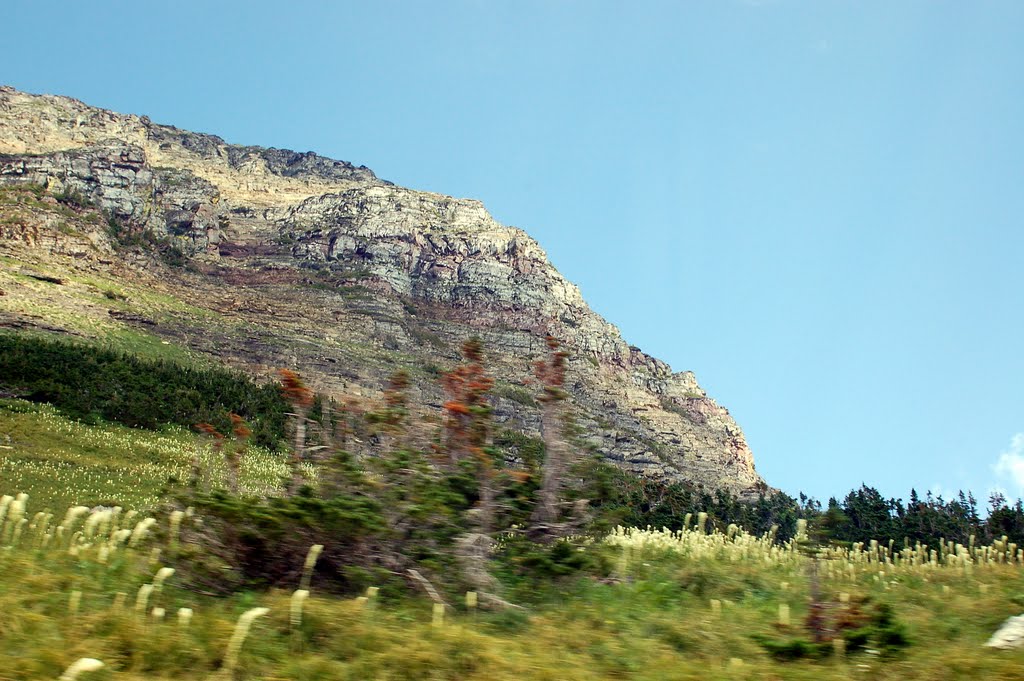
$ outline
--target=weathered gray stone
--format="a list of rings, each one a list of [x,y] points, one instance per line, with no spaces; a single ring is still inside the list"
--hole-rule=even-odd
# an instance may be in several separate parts
[[[1009,649],[1018,648],[1024,645],[1024,615],[1009,617],[984,645],[988,647],[992,647],[1000,649]]]
[[[545,334],[552,333],[571,353],[566,382],[579,422],[595,450],[635,474],[750,492],[764,485],[741,431],[728,412],[708,397],[690,372],[673,373],[667,364],[626,343],[616,328],[588,308],[579,290],[551,265],[541,247],[522,230],[498,224],[479,202],[398,187],[378,179],[368,169],[310,154],[228,145],[223,140],[89,107],[69,98],[27,95],[5,87],[0,94],[0,183],[32,182],[77,192],[129,223],[176,242],[201,265],[216,269],[216,280],[194,280],[189,286],[229,287],[240,301],[218,307],[218,314],[247,314],[273,332],[273,314],[294,314],[308,320],[308,329],[288,335],[287,350],[257,336],[238,348],[208,346],[204,335],[180,331],[190,345],[259,370],[287,360],[325,389],[375,391],[383,384],[395,353],[425,367],[451,366],[460,342],[473,333],[484,339],[499,378],[513,385],[526,385],[532,377],[532,362],[546,355]],[[502,398],[496,403],[498,420],[535,434],[539,423],[536,406]],[[425,404],[443,401],[433,377],[419,376],[417,387]]]

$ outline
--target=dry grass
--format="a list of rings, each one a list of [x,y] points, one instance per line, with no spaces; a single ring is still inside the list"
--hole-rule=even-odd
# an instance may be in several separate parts
[[[377,603],[312,594],[302,604],[301,622],[294,618],[292,592],[241,593],[228,598],[206,597],[187,590],[154,559],[154,548],[170,554],[170,518],[156,518],[146,536],[131,548],[128,536],[140,519],[123,513],[91,521],[86,513],[60,533],[55,528],[63,514],[44,524],[28,500],[27,508],[11,517],[8,500],[4,548],[0,548],[0,658],[0,680],[54,678],[80,657],[98,658],[107,666],[81,679],[217,678],[256,679],[633,679],[1017,679],[1024,664],[1024,651],[994,651],[981,645],[1007,616],[1019,612],[1024,591],[1020,565],[994,562],[970,570],[948,565],[890,565],[833,558],[836,570],[819,569],[822,600],[836,609],[844,593],[854,602],[889,603],[909,634],[911,645],[891,657],[865,652],[817,661],[778,662],[750,637],[759,634],[780,638],[806,636],[802,624],[810,601],[809,556],[797,546],[777,546],[747,535],[620,533],[588,548],[612,566],[617,579],[599,581],[584,577],[547,586],[525,612],[450,612],[441,626],[433,624],[429,601],[405,598]],[[238,647],[234,675],[224,675],[225,657],[241,614],[266,607]],[[164,574],[163,588],[152,590],[143,615],[133,608],[138,590]],[[776,622],[780,602],[791,606],[793,624],[787,629]],[[192,612],[186,627],[176,615],[182,607]],[[72,592],[78,592],[75,611],[68,608]],[[23,528],[14,546],[12,526]]]

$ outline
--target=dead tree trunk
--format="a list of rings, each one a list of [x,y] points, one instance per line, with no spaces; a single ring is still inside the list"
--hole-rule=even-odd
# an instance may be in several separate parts
[[[281,388],[283,396],[290,402],[295,411],[293,415],[295,419],[294,441],[291,464],[291,480],[288,487],[288,494],[295,494],[301,484],[302,478],[300,465],[304,459],[306,435],[306,425],[308,410],[313,404],[313,393],[303,382],[297,373],[286,369],[282,369],[278,372],[281,378]]]
[[[542,384],[544,390],[538,399],[542,405],[541,418],[541,432],[546,451],[542,468],[541,485],[538,494],[538,501],[531,518],[535,530],[545,534],[551,534],[550,528],[559,521],[559,495],[568,463],[568,450],[562,431],[562,404],[566,397],[564,386],[567,353],[560,349],[560,344],[553,336],[547,335],[546,342],[551,354],[548,360],[535,362],[535,374]]]
[[[294,415],[295,419],[295,427],[291,465],[291,480],[288,489],[288,494],[293,495],[297,492],[302,482],[302,477],[301,464],[304,459],[305,444],[306,438],[306,425],[307,415],[305,407],[297,410]]]
[[[545,446],[545,457],[542,469],[541,487],[538,491],[538,503],[533,514],[534,522],[544,524],[555,524],[559,517],[559,492],[565,473],[567,454],[567,448],[561,432],[561,413],[560,402],[553,400],[543,402],[541,417],[541,433]]]
[[[324,446],[325,450],[329,455],[334,453],[334,435],[333,414],[332,401],[324,395],[321,401],[321,439]]]

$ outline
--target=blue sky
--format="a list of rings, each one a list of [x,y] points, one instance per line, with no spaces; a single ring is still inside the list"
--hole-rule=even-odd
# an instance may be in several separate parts
[[[680,369],[690,369],[743,426],[762,474],[775,486],[828,499],[864,482],[904,499],[909,491],[972,489],[981,500],[996,486],[1016,497],[1024,492],[1024,43],[1024,2],[851,2],[763,0],[704,2],[318,2],[34,3],[12,0],[2,9],[5,39],[0,81],[28,91],[70,95],[94,104],[244,143],[308,150],[362,164],[404,186],[481,199],[500,221],[528,230],[598,312],[620,327],[626,339]]]

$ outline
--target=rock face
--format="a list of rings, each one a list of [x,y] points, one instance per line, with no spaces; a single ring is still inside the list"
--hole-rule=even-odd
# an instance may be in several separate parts
[[[984,645],[990,647],[1007,650],[1021,647],[1024,643],[1024,615],[1009,617]]]
[[[159,288],[203,312],[166,318],[151,331],[166,339],[259,373],[277,365],[298,368],[322,391],[373,394],[396,367],[411,369],[421,404],[440,403],[436,373],[457,361],[457,347],[470,334],[483,339],[497,377],[496,414],[508,427],[535,434],[539,416],[529,387],[532,363],[545,355],[545,334],[555,335],[571,353],[567,382],[578,424],[592,448],[629,471],[661,479],[682,480],[744,494],[763,487],[741,430],[726,411],[706,395],[691,372],[673,373],[668,365],[625,343],[616,328],[589,309],[577,288],[552,267],[540,246],[523,231],[496,223],[480,202],[401,188],[379,179],[368,169],[306,153],[230,145],[219,138],[152,123],[147,118],[104,111],[67,98],[31,95],[0,87],[0,185],[32,185],[97,207],[137,233],[173,246],[189,267],[164,269],[136,252],[114,251],[104,224],[63,236],[43,210],[26,219],[7,217],[0,245],[10,258],[64,258]],[[0,321],[24,325],[13,308]]]

